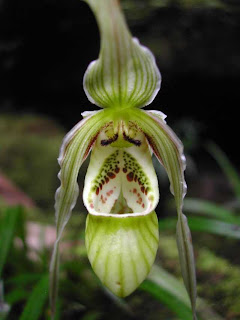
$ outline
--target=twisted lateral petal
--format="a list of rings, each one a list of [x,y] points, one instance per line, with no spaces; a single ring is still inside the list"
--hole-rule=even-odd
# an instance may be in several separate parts
[[[58,160],[61,168],[58,176],[61,182],[61,185],[56,192],[55,201],[55,208],[57,231],[57,235],[51,262],[50,269],[50,295],[51,307],[54,315],[55,302],[57,291],[57,285],[59,257],[59,243],[63,230],[69,219],[73,208],[75,205],[78,194],[77,178],[80,166],[86,158],[100,130],[104,125],[106,121],[105,111],[102,110],[85,118],[76,125],[66,136],[63,141]]]
[[[89,214],[87,219],[86,230],[86,247],[88,252],[88,256],[93,269],[104,285],[110,289],[115,294],[121,297],[125,297],[133,292],[147,276],[154,262],[158,246],[159,237],[158,230],[158,221],[155,211],[146,215],[134,216],[123,216],[118,215],[112,216],[98,216]]]
[[[90,101],[95,104],[101,107],[110,107],[114,108],[129,107],[143,107],[150,103],[154,98],[160,89],[161,77],[160,73],[156,65],[153,54],[145,47],[139,44],[137,39],[132,38],[122,14],[118,0],[86,0],[92,9],[98,22],[101,38],[101,46],[99,58],[90,64],[84,76],[84,89]]]
[[[161,115],[153,112],[146,112],[142,110],[133,110],[134,114],[134,118],[137,124],[144,132],[152,148],[154,153],[166,170],[171,184],[171,190],[174,195],[178,214],[177,233],[177,242],[182,273],[185,285],[191,300],[192,308],[195,315],[196,285],[195,264],[190,232],[187,222],[187,218],[182,214],[183,200],[186,193],[186,184],[184,178],[185,162],[185,158],[183,154],[183,148],[182,144],[175,134],[166,124]]]

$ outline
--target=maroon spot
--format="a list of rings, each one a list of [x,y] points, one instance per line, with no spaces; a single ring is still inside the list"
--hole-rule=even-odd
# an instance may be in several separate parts
[[[106,183],[108,183],[109,182],[109,178],[107,176],[105,179]]]
[[[102,191],[102,184],[100,182],[99,186]]]
[[[105,183],[105,181],[103,180],[101,180],[101,184],[104,185]]]
[[[133,181],[134,174],[132,173],[134,172],[130,172],[127,176],[127,180],[130,182]]]
[[[106,200],[104,198],[102,194],[101,197],[102,198],[100,198],[103,204],[105,204]]]
[[[97,188],[96,191],[96,195],[100,194],[99,193],[99,188]]]
[[[108,172],[107,174],[111,180],[112,179],[113,179],[117,176],[112,172]]]
[[[106,194],[108,197],[112,194],[113,194],[113,190],[109,190]]]
[[[141,192],[144,193],[145,191],[145,189],[142,185],[141,190]]]
[[[134,179],[135,183],[137,180],[137,176],[135,174]]]
[[[94,206],[92,202],[90,205],[90,209],[91,207],[93,210]]]
[[[126,173],[127,171],[127,169],[125,168],[123,168],[123,172]]]
[[[117,167],[115,169],[115,173],[119,173],[120,169],[121,168]]]
[[[145,195],[147,195],[149,190],[148,186],[145,190]]]
[[[142,207],[143,209],[145,206],[143,202]]]
[[[137,193],[137,189],[135,187],[133,190],[133,193]]]

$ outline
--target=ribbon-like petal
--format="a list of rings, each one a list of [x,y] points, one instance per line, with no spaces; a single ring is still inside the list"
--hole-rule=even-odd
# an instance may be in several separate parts
[[[152,149],[157,158],[165,168],[169,178],[171,187],[171,191],[174,195],[175,199],[178,216],[177,231],[177,241],[180,261],[183,279],[191,301],[193,312],[195,318],[196,286],[196,280],[194,256],[190,231],[188,226],[187,219],[182,213],[183,199],[186,193],[186,185],[184,177],[185,163],[185,157],[183,153],[183,147],[181,142],[170,128],[165,122],[162,114],[150,111],[137,110],[133,110],[135,121],[145,134]]]
[[[57,230],[57,234],[50,267],[50,301],[53,315],[54,313],[55,303],[57,292],[59,257],[59,243],[63,230],[69,219],[73,208],[75,206],[78,194],[78,187],[77,180],[79,169],[85,159],[88,155],[95,141],[100,130],[106,122],[105,110],[101,110],[87,116],[74,127],[66,136],[63,141],[58,160],[61,169],[58,176],[61,182],[61,185],[56,192],[55,199],[55,209]]]

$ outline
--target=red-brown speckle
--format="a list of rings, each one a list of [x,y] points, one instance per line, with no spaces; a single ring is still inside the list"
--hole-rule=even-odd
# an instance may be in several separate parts
[[[123,168],[123,172],[126,173],[127,171],[127,169],[125,168]]]
[[[120,169],[121,168],[117,167],[115,169],[115,173],[119,173]]]
[[[133,181],[133,176],[134,178],[133,172],[130,172],[129,174],[128,172],[127,179],[129,182]]]
[[[100,199],[103,204],[105,204],[106,201],[105,200],[103,197],[103,195],[101,195]]]
[[[141,192],[144,193],[145,191],[145,189],[142,185],[141,190]]]
[[[113,179],[117,176],[112,172],[108,172],[107,174],[111,180],[112,179]]]
[[[113,195],[113,190],[111,190],[113,189],[110,190],[105,194],[109,197],[112,193]]]
[[[99,188],[97,188],[96,191],[96,195],[100,194],[99,193]]]

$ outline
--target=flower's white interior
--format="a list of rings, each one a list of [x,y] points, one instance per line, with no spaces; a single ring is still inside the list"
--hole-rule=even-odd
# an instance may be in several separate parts
[[[120,140],[123,139],[116,135],[109,139],[108,131],[104,130],[99,135],[92,151],[91,158],[85,180],[85,184],[83,196],[84,202],[87,209],[90,214],[99,215],[115,216],[138,215],[145,215],[154,210],[158,202],[159,197],[157,177],[152,164],[151,153],[145,137],[143,133],[139,131],[135,132],[131,131],[131,135],[135,138],[128,138],[128,142]]]

